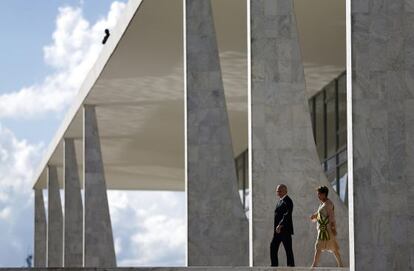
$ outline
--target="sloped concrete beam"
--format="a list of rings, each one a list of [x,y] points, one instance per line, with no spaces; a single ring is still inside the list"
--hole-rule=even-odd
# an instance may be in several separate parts
[[[84,262],[84,267],[116,267],[116,260],[112,229],[107,196],[106,185],[100,143],[98,126],[95,107],[85,104],[84,109],[84,196]]]
[[[62,210],[59,187],[57,170],[55,166],[48,166],[48,206],[47,249],[47,267],[62,267],[63,261],[63,217]]]
[[[248,246],[248,222],[243,210],[238,193],[237,182],[229,124],[224,93],[222,78],[213,19],[210,0],[186,0],[186,15],[187,105],[188,171],[188,266],[237,266],[248,265],[249,261]]]
[[[47,237],[47,228],[46,215],[43,194],[43,189],[35,189],[35,223],[34,228],[35,233],[34,248],[34,267],[46,267],[46,259]]]
[[[353,167],[353,193],[355,264],[355,270],[414,270],[414,196],[414,41],[414,1],[383,1],[351,0],[352,78],[352,107]]]
[[[292,0],[251,0],[251,61],[252,159],[252,163],[253,265],[258,266],[270,265],[269,245],[273,235],[273,217],[276,201],[275,189],[277,184],[285,183],[288,187],[289,193],[294,202],[293,217],[294,228],[293,246],[296,266],[308,266],[312,262],[316,237],[316,226],[310,223],[309,217],[318,207],[315,188],[321,185],[330,186],[321,167],[313,138],[308,102],[305,90],[304,73]],[[348,264],[348,213],[346,207],[332,191],[329,195],[335,206],[336,218],[339,229],[338,238],[344,263]],[[321,262],[322,266],[337,266],[333,257],[326,262]],[[279,252],[279,259],[282,259],[281,265],[286,265],[283,248]]]
[[[64,141],[64,184],[65,202],[64,209],[65,207],[64,228],[64,267],[79,267],[83,266],[83,208],[81,195],[80,182],[78,171],[78,167],[76,159],[74,140],[65,138]]]

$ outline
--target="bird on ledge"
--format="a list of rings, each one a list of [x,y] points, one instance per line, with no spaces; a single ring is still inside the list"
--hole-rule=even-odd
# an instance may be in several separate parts
[[[103,40],[102,39],[102,44],[105,44],[108,39],[110,35],[110,33],[108,29],[105,29],[105,36]]]

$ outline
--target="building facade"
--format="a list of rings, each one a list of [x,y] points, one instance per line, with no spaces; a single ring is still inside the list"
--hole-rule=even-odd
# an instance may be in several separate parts
[[[275,186],[284,182],[294,203],[294,249],[297,266],[309,266],[313,257],[316,232],[308,217],[318,206],[314,188],[325,184],[337,193],[329,193],[335,207],[340,247],[345,265],[357,270],[410,270],[414,268],[414,249],[412,201],[414,157],[414,79],[414,5],[412,1],[348,0],[335,1],[319,0],[130,0],[123,16],[107,42],[97,62],[88,75],[74,103],[44,158],[34,181],[35,205],[35,267],[117,267],[106,189],[185,191],[187,196],[188,266],[270,266],[269,246],[273,233],[273,214],[276,201]],[[48,191],[48,210],[46,215],[43,196],[44,188]],[[61,206],[59,189],[65,192],[64,211]],[[333,259],[322,259],[322,265],[335,265]]]

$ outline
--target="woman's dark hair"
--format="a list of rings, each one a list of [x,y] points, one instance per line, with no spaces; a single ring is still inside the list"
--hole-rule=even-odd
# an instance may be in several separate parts
[[[317,188],[317,191],[322,194],[325,194],[325,196],[328,196],[329,191],[328,187],[324,186],[321,186]]]

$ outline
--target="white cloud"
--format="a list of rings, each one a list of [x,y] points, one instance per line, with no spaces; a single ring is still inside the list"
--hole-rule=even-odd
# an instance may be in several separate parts
[[[71,102],[79,89],[86,75],[96,60],[102,48],[101,42],[104,35],[104,28],[113,28],[126,5],[121,2],[113,2],[107,16],[91,25],[83,16],[81,7],[72,7],[68,6],[60,8],[56,21],[56,28],[53,34],[52,43],[44,47],[44,57],[45,63],[53,68],[54,72],[50,75],[46,77],[42,83],[26,87],[14,92],[0,95],[0,118],[35,118],[51,112],[63,112]]]
[[[10,218],[11,212],[11,208],[7,206],[7,207],[1,209],[0,212],[0,219],[7,220]]]
[[[16,191],[23,189],[27,186],[27,180],[31,178],[33,174],[33,164],[42,153],[43,145],[32,145],[24,140],[18,140],[11,131],[4,127],[0,124],[0,152],[2,155],[2,163],[0,163],[0,189],[3,193],[9,189]],[[9,195],[5,197],[9,199]],[[0,200],[4,197],[0,196]]]
[[[44,149],[42,145],[32,145],[23,140],[18,140],[11,131],[7,129],[0,124],[0,227],[0,266],[15,266],[18,261],[24,264],[24,258],[32,251],[33,243],[33,203],[33,195],[31,187],[31,183],[33,180],[33,172],[34,166],[38,161]]]
[[[118,262],[118,266],[181,266],[185,265],[185,247],[186,239],[185,235],[186,231],[185,218],[185,200],[183,192],[165,192],[143,191],[109,191],[110,210],[115,240],[116,251]]]

